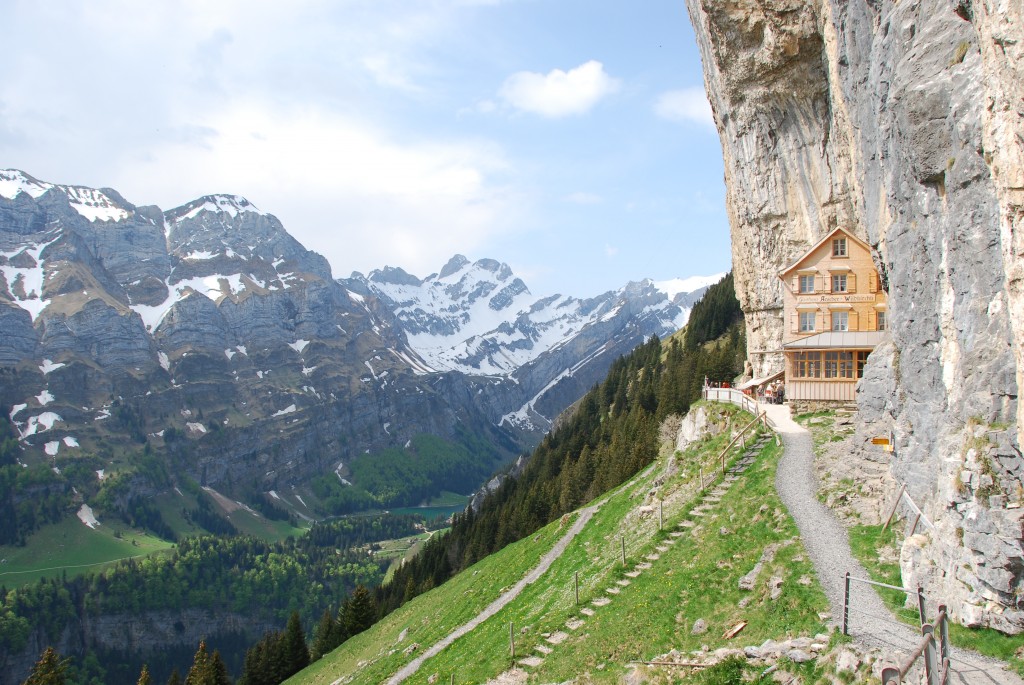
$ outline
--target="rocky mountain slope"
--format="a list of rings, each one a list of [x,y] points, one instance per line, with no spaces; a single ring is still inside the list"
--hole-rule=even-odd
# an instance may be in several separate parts
[[[465,446],[481,439],[479,478],[530,443],[547,422],[605,373],[612,360],[649,336],[675,331],[708,281],[691,281],[693,293],[645,282],[586,301],[559,297],[535,299],[507,266],[486,260],[472,264],[458,256],[439,274],[420,281],[394,268],[336,281],[325,259],[296,242],[276,218],[236,195],[210,195],[168,211],[130,203],[113,190],[50,184],[17,170],[0,171],[0,379],[0,397],[18,431],[25,462],[95,455],[103,459],[107,477],[131,465],[131,453],[147,446],[202,483],[222,490],[265,492],[327,474],[347,482],[352,461],[387,450],[415,450],[413,437],[432,434]]]
[[[933,525],[903,545],[904,585],[924,585],[927,594],[948,604],[956,621],[1014,632],[1024,631],[1024,547],[1022,543],[1022,475],[1019,386],[1024,376],[1024,317],[1022,241],[1024,214],[1024,87],[1024,18],[1020,4],[980,0],[926,1],[744,0],[724,5],[710,0],[686,0],[703,57],[706,84],[723,144],[737,292],[746,314],[749,356],[756,376],[780,367],[782,286],[777,273],[836,225],[851,230],[871,245],[889,297],[891,340],[874,351],[859,390],[861,459],[891,460],[892,494],[903,483]],[[892,432],[896,441],[893,456],[867,445],[868,438]]]

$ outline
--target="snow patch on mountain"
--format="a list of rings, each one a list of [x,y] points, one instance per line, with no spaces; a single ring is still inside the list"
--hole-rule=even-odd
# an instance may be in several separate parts
[[[121,221],[129,217],[129,212],[116,204],[114,200],[100,190],[75,186],[60,186],[61,190],[66,194],[71,207],[82,216],[92,222],[100,221],[113,222]]]
[[[42,299],[45,278],[44,261],[41,257],[43,250],[59,238],[59,236],[47,242],[30,244],[9,252],[0,252],[0,256],[6,263],[0,269],[12,300],[15,304],[29,312],[33,322],[51,301]]]
[[[237,195],[209,195],[190,203],[183,208],[187,211],[173,218],[177,222],[196,217],[202,212],[225,213],[234,218],[243,213],[249,212],[261,215],[265,214],[245,198]]]
[[[216,303],[223,297],[243,294],[247,288],[246,279],[258,286],[266,288],[265,284],[246,274],[235,273],[233,274],[215,274],[184,279],[174,283],[166,282],[169,294],[163,302],[157,305],[146,305],[134,304],[130,307],[140,315],[147,329],[152,332],[159,325],[173,305],[193,292],[204,296]]]
[[[63,421],[60,415],[53,412],[44,412],[36,416],[30,417],[25,424],[25,429],[21,431],[20,438],[25,439],[34,435],[51,429],[57,423]]]

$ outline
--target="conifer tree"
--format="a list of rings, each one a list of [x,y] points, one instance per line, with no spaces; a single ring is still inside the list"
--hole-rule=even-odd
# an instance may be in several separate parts
[[[167,685],[182,685],[182,679],[179,671],[176,667],[172,672],[167,682]]]
[[[220,657],[219,652],[215,652],[212,656],[208,653],[206,643],[202,639],[194,657],[193,664],[188,673],[185,680],[185,685],[231,685],[226,670]]]
[[[34,666],[28,678],[22,685],[64,685],[66,678],[65,674],[70,659],[61,659],[60,656],[52,646],[48,646],[44,651]]]
[[[219,650],[214,650],[211,660],[211,677],[212,675],[211,685],[231,685],[231,680],[226,665],[221,656]]]
[[[148,665],[144,664],[141,670],[140,675],[137,681],[137,685],[151,685],[151,676],[148,667]]]
[[[280,659],[283,664],[286,679],[304,668],[309,664],[309,652],[306,645],[304,633],[298,611],[294,611],[290,617],[280,644]]]
[[[314,639],[310,648],[310,660],[315,661],[334,649],[338,645],[332,644],[338,632],[337,624],[334,618],[334,614],[330,609],[326,609],[323,614],[315,630]]]
[[[358,585],[346,602],[344,616],[342,617],[343,627],[348,636],[353,636],[367,629],[374,623],[376,616],[376,609],[372,596],[367,588],[362,585]]]

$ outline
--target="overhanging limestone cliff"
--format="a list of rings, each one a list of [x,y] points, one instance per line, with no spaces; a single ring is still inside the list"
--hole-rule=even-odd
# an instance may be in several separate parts
[[[897,443],[891,473],[923,506],[936,528],[904,544],[904,579],[945,600],[960,621],[1015,632],[1024,631],[1024,556],[1021,527],[1022,473],[1018,388],[1024,378],[1024,28],[1021,4],[996,0],[873,0],[687,0],[704,63],[706,85],[722,140],[737,290],[746,315],[750,355],[756,376],[780,367],[782,284],[776,273],[836,225],[848,228],[871,245],[889,297],[891,341],[875,351],[858,392],[862,438],[892,429]],[[864,447],[859,458],[889,458]]]

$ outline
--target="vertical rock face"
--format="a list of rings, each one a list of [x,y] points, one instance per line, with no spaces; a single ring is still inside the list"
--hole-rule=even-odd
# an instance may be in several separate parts
[[[748,320],[748,344],[756,376],[782,364],[777,352],[782,336],[780,268],[837,225],[847,228],[871,244],[889,296],[892,341],[873,355],[859,393],[863,437],[892,429],[897,443],[891,469],[936,527],[907,545],[904,556],[904,582],[924,585],[931,596],[944,600],[959,620],[1012,632],[1024,630],[1024,554],[1021,543],[1021,470],[1018,387],[1024,378],[1024,77],[1024,19],[1020,3],[985,0],[894,2],[887,0],[687,0],[704,61],[706,84],[722,140],[737,289]],[[861,457],[880,458],[866,447]]]

